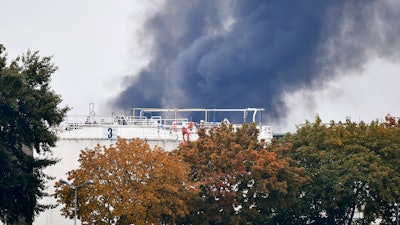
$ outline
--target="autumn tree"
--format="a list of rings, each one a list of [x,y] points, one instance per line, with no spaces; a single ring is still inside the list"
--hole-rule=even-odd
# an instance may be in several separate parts
[[[356,223],[368,224],[379,218],[383,219],[382,224],[392,224],[395,210],[395,203],[399,201],[400,187],[400,172],[398,162],[400,158],[400,132],[398,124],[391,120],[384,123],[374,121],[369,124],[362,122],[356,123],[349,120],[337,123],[333,121],[329,124],[323,124],[318,116],[314,123],[307,123],[299,128],[295,134],[286,136],[284,141],[293,142],[292,156],[298,164],[306,169],[306,173],[310,178],[309,182],[304,183],[300,190],[301,196],[296,205],[286,212],[286,222],[296,224],[352,224]]]
[[[50,88],[51,75],[58,69],[51,61],[51,57],[40,57],[38,52],[29,51],[8,64],[4,47],[0,43],[0,220],[7,224],[32,224],[35,215],[51,206],[38,204],[38,200],[45,196],[44,185],[49,178],[43,171],[44,167],[54,164],[57,160],[44,158],[39,159],[33,157],[33,152],[40,154],[50,152],[50,148],[55,146],[57,138],[54,128],[62,122],[68,108],[57,108],[62,99]]]
[[[258,141],[258,131],[255,124],[244,124],[238,128],[222,123],[221,127],[207,131],[200,128],[198,141],[184,143],[173,153],[183,157],[190,167],[190,174],[192,181],[201,183],[199,195],[191,200],[191,214],[180,223],[189,224],[249,224],[250,220],[254,224],[261,224],[272,223],[272,219],[277,212],[289,206],[297,192],[297,188],[305,179],[302,169],[294,166],[294,162],[288,158],[286,152],[291,150],[291,144],[284,145],[275,142],[267,148],[267,143]]]
[[[86,191],[79,191],[79,207],[78,216],[85,224],[172,224],[177,218],[185,216],[188,212],[188,201],[197,191],[193,183],[187,179],[188,168],[177,156],[173,156],[157,147],[152,150],[147,143],[139,139],[128,141],[119,138],[116,144],[108,147],[98,145],[93,149],[86,149],[81,152],[79,160],[80,168],[68,172],[68,179],[73,181],[76,185],[90,179],[94,180],[94,185],[85,187]],[[74,206],[72,189],[57,183],[56,196],[59,202],[65,205],[62,211],[62,215],[72,217]]]

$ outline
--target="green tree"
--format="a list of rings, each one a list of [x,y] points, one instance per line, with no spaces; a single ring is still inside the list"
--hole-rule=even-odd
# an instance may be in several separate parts
[[[0,220],[7,224],[32,224],[35,215],[49,207],[50,206],[38,204],[38,200],[45,195],[44,184],[49,177],[42,172],[44,168],[55,163],[55,159],[35,159],[32,152],[41,153],[49,152],[51,147],[55,146],[57,137],[53,128],[61,123],[66,113],[68,108],[57,108],[62,99],[50,89],[50,77],[57,69],[51,62],[51,57],[40,58],[38,52],[28,52],[14,60],[8,65],[4,46],[0,45]]]
[[[297,189],[306,179],[301,168],[297,168],[292,160],[286,155],[291,148],[291,144],[282,144],[274,142],[266,147],[268,143],[257,141],[258,131],[255,124],[244,124],[239,128],[234,129],[232,125],[221,124],[222,126],[209,131],[200,129],[198,141],[182,143],[174,154],[181,155],[191,168],[190,173],[192,180],[200,183],[200,194],[191,201],[191,214],[180,223],[197,224],[273,224],[273,218],[279,211],[287,208],[296,197]]]
[[[84,149],[79,156],[80,168],[69,172],[69,179],[74,179],[74,183],[78,184],[90,179],[94,180],[94,185],[86,187],[86,191],[78,192],[79,206],[78,215],[84,224],[174,224],[177,218],[185,216],[188,212],[188,200],[198,192],[194,183],[189,181],[187,176],[188,170],[186,164],[182,162],[178,156],[173,156],[159,148],[151,149],[147,143],[139,139],[133,139],[129,141],[119,138],[115,146],[106,147],[98,146],[93,149]],[[63,215],[73,217],[74,202],[71,188],[57,183],[56,196],[59,202],[66,205],[62,210]]]
[[[306,223],[315,224],[351,224],[356,223],[368,224],[378,218],[383,218],[383,223],[391,223],[393,218],[394,204],[399,199],[400,181],[398,161],[400,154],[399,150],[400,140],[399,127],[386,125],[375,121],[370,124],[352,122],[348,120],[344,122],[325,124],[317,117],[314,123],[307,123],[298,129],[295,134],[286,136],[284,141],[293,142],[292,156],[298,164],[306,169],[306,173],[310,178],[309,182],[304,183],[300,190],[301,197],[295,207],[287,211],[286,218],[290,218],[290,222],[294,224],[302,224]],[[356,212],[363,213],[361,217]]]

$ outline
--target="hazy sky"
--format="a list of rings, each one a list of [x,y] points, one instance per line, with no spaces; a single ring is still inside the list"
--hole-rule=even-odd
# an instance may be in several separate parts
[[[400,105],[397,100],[400,95],[400,62],[399,58],[400,50],[400,2],[395,0],[369,1],[303,1],[251,1],[211,1],[203,0],[181,1],[149,1],[52,1],[48,0],[30,1],[1,1],[0,23],[0,42],[6,46],[9,58],[13,58],[29,49],[38,50],[42,56],[53,55],[55,64],[60,68],[53,77],[53,89],[64,98],[63,104],[73,107],[71,114],[87,114],[89,103],[95,103],[96,115],[104,114],[132,107],[150,106],[159,107],[262,107],[267,109],[267,116],[278,131],[293,130],[295,125],[314,118],[318,113],[326,123],[330,120],[345,120],[347,116],[356,121],[380,119],[388,113],[400,116]]]
[[[133,1],[127,0],[115,1],[100,1],[96,0],[82,1],[53,1],[49,0],[27,1],[10,1],[0,0],[1,7],[0,20],[0,41],[6,48],[9,60],[29,50],[40,51],[40,56],[53,56],[53,63],[60,68],[53,76],[52,84],[54,89],[64,100],[63,104],[73,107],[72,114],[88,114],[88,103],[94,103],[98,113],[104,112],[103,105],[107,99],[118,93],[122,82],[119,78],[133,73],[146,61],[140,53],[140,49],[136,45],[137,40],[136,32],[142,23],[145,17],[146,10],[151,10],[155,4],[144,1]]]

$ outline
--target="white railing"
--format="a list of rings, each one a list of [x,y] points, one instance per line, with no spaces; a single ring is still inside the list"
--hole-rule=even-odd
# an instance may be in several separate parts
[[[188,128],[193,132],[200,128],[211,129],[216,127],[220,127],[222,122],[213,122],[207,121],[208,117],[208,112],[217,111],[231,111],[235,109],[140,109],[139,116],[126,116],[123,114],[108,116],[86,116],[81,115],[75,116],[68,116],[62,125],[61,129],[66,130],[74,130],[88,127],[115,126],[125,126],[145,128],[147,127],[168,130],[175,133],[181,132],[182,127]],[[177,112],[184,111],[182,112],[191,111],[202,111],[200,110],[206,111],[205,119],[200,121],[199,123],[190,122],[187,118],[176,118]],[[260,125],[256,125],[259,130],[259,139],[272,140],[272,130],[271,126],[262,125],[260,120]],[[143,112],[165,112],[174,111],[174,118],[163,118],[160,116],[155,116],[147,117],[143,115]],[[253,111],[253,122],[255,122],[256,112],[261,112],[265,109],[248,108],[244,109],[237,109],[238,112],[244,112],[244,120],[248,111]],[[233,124],[234,129],[241,127],[241,124]],[[230,122],[226,119],[224,119],[225,124]]]

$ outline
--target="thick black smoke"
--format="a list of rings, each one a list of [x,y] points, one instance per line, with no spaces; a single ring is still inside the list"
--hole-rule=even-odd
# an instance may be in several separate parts
[[[356,69],[362,66],[372,51],[383,57],[396,57],[400,46],[399,37],[399,4],[395,1],[377,1],[313,0],[303,1],[281,0],[261,0],[257,1],[231,0],[222,1],[208,0],[168,0],[158,13],[148,20],[145,27],[145,38],[150,41],[151,60],[149,66],[141,71],[126,78],[126,89],[113,101],[116,107],[124,109],[135,107],[178,107],[231,108],[260,107],[266,108],[270,116],[277,119],[285,117],[285,106],[281,99],[282,92],[290,92],[306,86],[313,88],[320,81],[328,80],[337,75],[337,68],[351,68]]]

